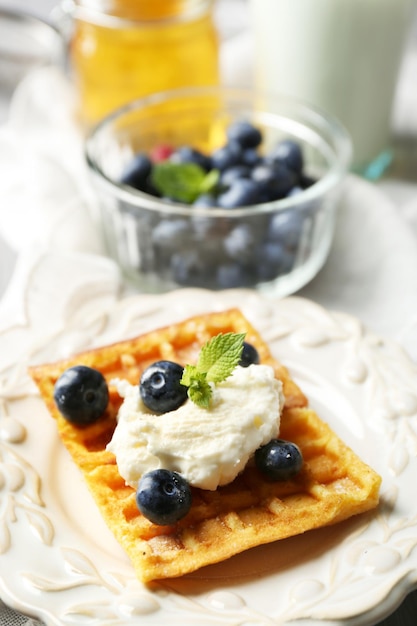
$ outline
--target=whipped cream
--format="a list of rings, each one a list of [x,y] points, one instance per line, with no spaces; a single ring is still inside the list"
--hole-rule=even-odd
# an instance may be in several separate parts
[[[125,479],[126,483],[136,489],[142,474],[152,470],[162,468],[178,472],[193,486],[209,490],[213,490],[232,481],[242,471],[255,450],[279,435],[280,415],[284,402],[281,382],[276,379],[272,368],[265,365],[251,365],[247,368],[239,367],[223,382],[212,387],[213,393],[209,409],[200,408],[188,399],[178,410],[158,415],[152,414],[141,401],[138,387],[119,379],[114,382],[119,393],[124,399],[118,414],[118,423],[107,449],[115,454],[120,475]]]

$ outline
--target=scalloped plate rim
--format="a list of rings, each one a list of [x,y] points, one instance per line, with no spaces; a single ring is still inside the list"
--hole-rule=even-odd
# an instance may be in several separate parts
[[[352,317],[341,313],[329,312],[319,305],[302,297],[294,296],[276,301],[249,290],[232,290],[228,292],[212,292],[202,289],[186,289],[157,296],[153,295],[149,296],[138,295],[116,300],[109,310],[109,315],[120,306],[130,307],[140,302],[146,307],[147,303],[161,307],[165,301],[182,301],[176,314],[178,318],[185,317],[184,308],[185,301],[189,302],[192,315],[196,308],[202,311],[207,310],[207,304],[210,309],[226,308],[232,305],[232,301],[243,302],[242,309],[252,309],[252,322],[260,313],[258,308],[264,306],[270,312],[261,320],[260,325],[269,325],[268,316],[278,316],[277,309],[286,312],[285,321],[292,315],[308,315],[311,333],[308,337],[308,342],[302,345],[306,335],[298,334],[298,342],[293,340],[296,335],[295,331],[290,332],[282,337],[274,340],[274,350],[277,344],[281,344],[284,354],[292,355],[287,357],[295,363],[294,358],[301,353],[305,355],[314,350],[315,355],[319,354],[317,369],[319,375],[323,364],[323,352],[336,351],[337,361],[341,350],[350,339],[351,326],[355,328],[355,334],[362,332],[365,347],[369,349],[368,342],[373,346],[381,344],[382,340],[375,341],[372,335],[363,330],[359,321]],[[381,619],[387,614],[396,608],[406,594],[415,587],[417,576],[417,561],[407,559],[409,570],[398,572],[398,580],[393,578],[384,600],[380,600],[378,605],[368,607],[366,611],[352,612],[355,616],[358,624],[371,624],[375,618]],[[55,606],[48,606],[47,599],[43,598],[46,608],[35,608],[25,596],[25,586],[20,591],[22,597],[17,597],[13,590],[8,588],[3,575],[1,595],[5,601],[19,610],[28,612],[33,615],[35,609],[36,617],[46,620],[47,624],[55,625],[66,624],[71,622],[61,621]],[[322,319],[324,326],[329,323],[327,343],[325,338],[323,344],[323,329],[319,328],[317,335],[317,345],[311,344],[314,334],[314,325],[320,326]],[[306,624],[316,624],[319,618],[313,609],[310,616],[304,616]],[[260,621],[255,623],[267,623],[267,618],[274,619],[276,624],[287,623],[280,621],[280,615],[265,616],[265,622]],[[341,624],[348,623],[349,618],[338,617],[337,622],[333,622],[329,614],[329,624],[334,623]],[[335,392],[343,394],[347,393],[345,388],[341,391],[338,384],[331,380],[331,385],[335,387]],[[381,567],[379,561],[382,557],[377,555],[376,563],[371,563],[370,567]],[[153,623],[152,619],[148,622],[146,618],[142,617],[142,624]],[[315,383],[313,378],[308,382],[313,390]],[[126,622],[120,620],[120,624],[131,622],[126,617]],[[404,354],[405,361],[408,365],[407,358]],[[395,559],[395,555],[387,555]],[[167,312],[161,312],[163,317]],[[407,419],[401,416],[401,421]],[[0,558],[0,572],[2,570]],[[417,394],[417,385],[414,390]],[[286,345],[285,341],[292,345]],[[308,365],[304,368],[308,371]],[[408,463],[414,463],[413,459]],[[20,525],[18,520],[16,527]],[[348,326],[346,330],[344,323]],[[276,330],[275,325],[272,332]],[[415,366],[410,363],[411,368]]]

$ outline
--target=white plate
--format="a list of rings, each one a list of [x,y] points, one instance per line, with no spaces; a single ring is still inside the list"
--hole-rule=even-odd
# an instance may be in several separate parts
[[[215,293],[193,290],[176,292],[160,296],[117,297],[118,280],[113,268],[104,258],[89,265],[81,254],[64,259],[40,260],[28,277],[24,300],[14,326],[0,332],[0,557],[1,597],[6,603],[44,620],[49,625],[151,626],[170,623],[174,626],[267,626],[291,623],[314,624],[325,618],[331,624],[371,624],[391,612],[415,583],[417,576],[417,505],[415,495],[417,436],[417,370],[397,345],[366,332],[355,318],[342,313],[331,313],[303,298],[290,298],[276,302],[249,291]],[[250,551],[182,579],[145,586],[136,581],[129,561],[104,524],[77,471],[59,441],[53,423],[27,375],[26,364],[64,356],[80,349],[107,343],[205,311],[223,309],[238,304],[307,393],[314,408],[354,450],[383,476],[381,507],[376,511],[344,523]],[[64,280],[65,263],[78,280]],[[47,315],[55,292],[54,316]],[[50,285],[46,294],[39,285]]]

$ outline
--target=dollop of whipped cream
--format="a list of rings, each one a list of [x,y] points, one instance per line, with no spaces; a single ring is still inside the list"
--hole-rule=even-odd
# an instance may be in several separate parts
[[[150,412],[143,403],[140,397],[138,386],[133,386],[125,380],[114,381],[119,394],[124,400],[119,410],[118,423],[107,449],[115,454],[119,472],[128,485],[136,489],[141,476],[148,471],[161,468],[178,472],[193,486],[208,490],[213,490],[232,481],[244,468],[255,450],[279,435],[280,416],[284,401],[281,382],[276,379],[272,367],[264,365],[251,365],[246,368],[238,366],[226,380],[213,386],[213,392],[209,409],[201,408],[188,399],[178,410],[156,415]]]

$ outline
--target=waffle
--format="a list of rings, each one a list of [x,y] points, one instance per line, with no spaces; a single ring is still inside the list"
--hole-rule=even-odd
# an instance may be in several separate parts
[[[132,339],[80,354],[68,360],[33,367],[29,370],[51,414],[56,419],[59,435],[83,474],[90,490],[106,522],[129,556],[139,579],[145,582],[163,578],[177,577],[223,560],[252,547],[296,535],[312,529],[335,523],[376,507],[378,500],[380,477],[357,457],[308,406],[307,400],[284,366],[275,360],[260,336],[237,309],[203,315]],[[298,443],[305,461],[301,471],[295,478],[282,482],[271,482],[264,478],[251,462],[233,482],[214,491],[192,489],[193,501],[190,512],[174,526],[157,526],[142,516],[136,506],[134,489],[126,485],[118,472],[114,455],[105,449],[116,426],[116,417],[121,401],[115,389],[110,386],[110,401],[105,413],[95,424],[81,428],[74,427],[60,415],[53,401],[54,383],[65,369],[76,364],[84,364],[100,370],[109,381],[116,377],[124,378],[137,385],[142,371],[155,360],[168,359],[184,364],[195,362],[202,344],[220,332],[245,332],[247,341],[256,347],[263,363],[271,365],[282,382],[286,400],[281,419],[280,437]]]

